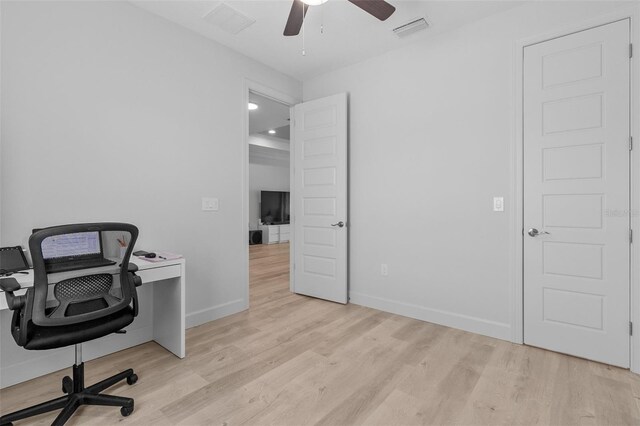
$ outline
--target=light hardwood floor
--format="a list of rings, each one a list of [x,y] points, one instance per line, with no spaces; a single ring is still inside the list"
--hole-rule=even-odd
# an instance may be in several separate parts
[[[187,330],[187,359],[180,360],[152,342],[86,363],[88,383],[132,366],[141,379],[132,387],[123,384],[111,389],[111,393],[134,397],[137,409],[129,418],[121,418],[118,408],[82,407],[69,424],[137,424],[232,425],[236,424],[273,425],[370,425],[437,424],[527,425],[532,424],[575,425],[640,425],[640,378],[628,371],[530,347],[513,344],[354,305],[340,305],[288,293],[288,245],[251,246],[251,310]],[[60,379],[68,372],[61,371],[0,391],[2,413],[60,395]],[[54,415],[44,415],[21,424],[49,424]]]

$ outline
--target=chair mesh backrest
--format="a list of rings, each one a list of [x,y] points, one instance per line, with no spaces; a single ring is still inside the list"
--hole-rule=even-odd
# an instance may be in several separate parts
[[[113,284],[113,276],[110,274],[94,274],[65,280],[57,283],[54,289],[54,295],[59,302],[67,301],[88,300],[88,299],[101,298],[109,294]]]
[[[28,240],[34,268],[34,279],[33,302],[30,310],[33,323],[39,326],[59,326],[75,324],[106,318],[129,307],[135,295],[135,287],[128,273],[130,257],[138,235],[138,229],[131,224],[106,222],[100,223],[65,225],[36,230]],[[75,234],[93,234],[80,237],[76,240],[67,236]],[[60,264],[64,265],[61,270],[51,267]],[[77,262],[77,265],[68,265],[64,266],[65,262]],[[56,301],[49,298],[51,289]],[[52,238],[58,246],[52,247]],[[94,260],[98,260],[98,265],[90,263]],[[97,232],[99,239],[92,238]],[[55,238],[65,235],[56,242]]]
[[[113,289],[113,275],[106,273],[81,276],[72,278],[61,281],[55,284],[54,289],[54,295],[58,302],[58,306],[49,310],[47,314],[47,318],[62,318],[74,316],[102,310],[110,306],[114,306],[122,301],[122,293]]]

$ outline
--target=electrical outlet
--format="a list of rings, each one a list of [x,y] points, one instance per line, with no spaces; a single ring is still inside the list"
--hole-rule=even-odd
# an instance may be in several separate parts
[[[388,265],[386,264],[381,264],[381,275],[384,276],[388,276]]]
[[[496,212],[503,212],[504,210],[504,197],[494,197],[493,200],[493,211]]]
[[[216,198],[209,198],[203,197],[202,200],[202,211],[218,211],[219,209],[219,200]]]

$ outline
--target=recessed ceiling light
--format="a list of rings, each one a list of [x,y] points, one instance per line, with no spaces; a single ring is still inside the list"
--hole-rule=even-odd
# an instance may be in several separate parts
[[[258,109],[258,105],[256,103],[250,102],[248,104],[248,109],[251,110],[256,110]]]
[[[270,134],[276,134],[276,130],[272,129],[267,132]]]
[[[302,2],[310,6],[317,6],[325,3],[328,0],[302,0]]]

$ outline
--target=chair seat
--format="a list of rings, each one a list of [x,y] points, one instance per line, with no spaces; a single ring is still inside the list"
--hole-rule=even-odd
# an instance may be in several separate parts
[[[102,337],[120,330],[132,323],[134,319],[134,313],[132,308],[127,306],[125,309],[105,317],[83,323],[52,327],[44,326],[31,325],[28,340],[24,348],[30,350],[41,350],[59,348],[73,345]],[[16,329],[11,331],[16,333]]]

